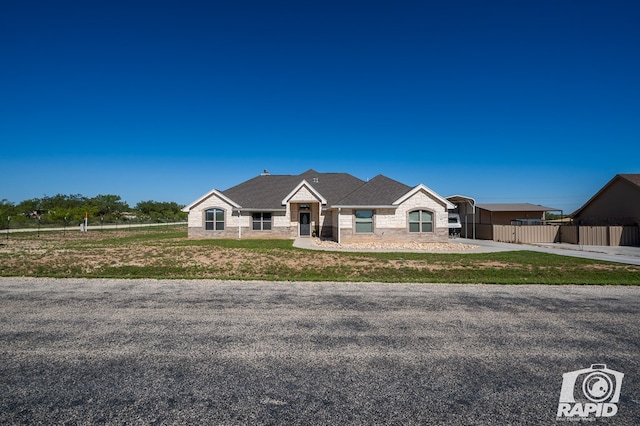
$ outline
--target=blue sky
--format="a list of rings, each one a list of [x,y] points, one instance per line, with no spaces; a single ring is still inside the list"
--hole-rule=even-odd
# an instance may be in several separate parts
[[[144,200],[173,201],[186,205],[211,189],[225,189],[268,170],[275,174],[297,174],[311,168],[323,172],[347,172],[366,180],[380,173],[409,185],[423,183],[444,196],[463,193],[481,202],[532,202],[573,212],[617,173],[640,173],[640,1],[333,1],[58,1],[4,2],[0,15],[0,198],[15,202],[55,194],[118,194],[131,205]]]

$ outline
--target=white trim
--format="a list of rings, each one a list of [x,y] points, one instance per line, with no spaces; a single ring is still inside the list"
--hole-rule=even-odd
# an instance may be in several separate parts
[[[303,179],[282,201],[282,205],[286,205],[295,194],[305,185],[313,195],[317,197],[318,200],[320,200],[321,204],[326,205],[327,203],[326,199],[314,188],[307,181]]]
[[[182,211],[187,213],[191,210],[196,206],[213,195],[215,195],[219,198],[231,205],[232,207],[238,209],[242,207],[227,197],[219,191],[215,189],[213,189],[192,203],[182,209]]]
[[[421,191],[424,191],[431,196],[437,200],[444,204],[447,209],[451,209],[455,208],[455,205],[432,190],[423,184],[419,184],[397,200],[392,204],[397,205],[401,204],[409,198]]]
[[[286,208],[280,208],[276,209],[270,208],[259,208],[255,207],[257,208],[235,208],[232,210],[236,211],[241,210],[244,212],[256,213],[259,212],[272,212],[270,213],[277,212],[286,212]]]

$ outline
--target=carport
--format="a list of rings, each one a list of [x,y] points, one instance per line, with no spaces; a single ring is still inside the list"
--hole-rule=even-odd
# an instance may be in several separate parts
[[[445,198],[455,205],[459,215],[465,219],[463,219],[465,238],[469,238],[468,233],[468,219],[471,215],[472,229],[472,236],[471,238],[475,239],[476,237],[475,223],[476,223],[475,217],[476,211],[476,203],[475,199],[467,196],[459,195],[453,195]]]

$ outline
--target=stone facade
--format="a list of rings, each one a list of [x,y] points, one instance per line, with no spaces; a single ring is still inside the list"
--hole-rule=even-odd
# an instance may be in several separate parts
[[[238,238],[238,230],[239,218],[237,214],[233,214],[233,206],[220,197],[213,194],[200,202],[200,203],[189,210],[188,219],[188,238]],[[205,211],[213,208],[223,209],[225,218],[225,229],[222,231],[211,231],[205,230]]]
[[[445,205],[431,196],[425,191],[419,191],[406,200],[396,208],[383,208],[373,209],[374,213],[373,217],[374,229],[372,233],[356,233],[354,209],[342,209],[340,216],[340,242],[349,243],[368,241],[380,241],[397,242],[408,241],[435,242],[448,240],[448,211]],[[434,232],[422,233],[409,232],[409,213],[415,210],[426,210],[434,213]]]

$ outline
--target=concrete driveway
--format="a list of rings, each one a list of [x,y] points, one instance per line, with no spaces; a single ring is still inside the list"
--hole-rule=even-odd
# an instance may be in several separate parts
[[[474,244],[480,246],[479,250],[487,252],[496,251],[530,250],[568,256],[630,264],[636,265],[640,265],[640,247],[622,246],[603,246],[581,245],[562,243],[547,243],[519,244],[505,243],[483,240],[457,239],[453,241],[463,242],[467,244]]]
[[[440,253],[457,253],[466,254],[526,250],[550,253],[560,255],[615,262],[636,265],[640,265],[640,247],[620,246],[601,246],[579,245],[563,243],[550,243],[518,244],[497,242],[488,240],[458,238],[449,240],[450,245],[460,244],[461,250],[447,250]],[[294,241],[295,247],[313,250],[324,250],[313,243],[312,238],[299,238]],[[326,250],[351,251],[358,251],[347,246],[343,248],[333,247]],[[477,246],[473,249],[467,249],[467,245]]]
[[[564,374],[602,364],[626,375],[620,383],[611,375],[610,389],[621,384],[619,401],[606,400],[617,412],[611,417],[587,417],[607,424],[636,425],[640,416],[640,326],[640,288],[616,286],[529,286],[181,281],[71,280],[0,278],[0,424],[404,424],[555,424]],[[582,373],[572,390],[581,408],[587,404],[580,384],[588,382]]]

